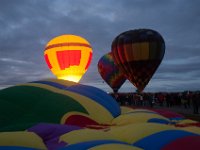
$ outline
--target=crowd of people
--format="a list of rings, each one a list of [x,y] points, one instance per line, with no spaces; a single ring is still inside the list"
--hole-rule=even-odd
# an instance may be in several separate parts
[[[186,91],[188,92],[178,92],[168,93],[164,92],[154,93],[111,93],[111,94],[116,100],[120,105],[140,106],[148,106],[153,107],[156,105],[158,105],[162,107],[168,107],[179,106],[184,108],[185,109],[192,108],[194,114],[198,114],[199,113],[200,101],[200,92],[190,92]]]

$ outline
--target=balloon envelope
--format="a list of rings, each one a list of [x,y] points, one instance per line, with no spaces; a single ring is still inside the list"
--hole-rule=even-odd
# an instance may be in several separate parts
[[[163,59],[165,51],[165,44],[164,40],[161,35],[157,32],[153,30],[149,29],[135,29],[137,30],[132,30],[124,32],[119,35],[113,40],[112,45],[112,50],[113,58],[115,62],[119,68],[125,75],[130,82],[141,92],[145,87],[148,83]]]
[[[101,76],[106,83],[112,88],[114,92],[117,92],[120,87],[122,86],[126,79],[122,72],[119,69],[115,64],[113,58],[111,51],[110,53],[108,53],[101,57],[98,63],[98,70]]]
[[[46,46],[45,49],[44,54],[45,60],[48,66],[54,75],[59,79],[63,79],[71,81],[78,82],[87,70],[90,64],[90,63],[92,56],[92,49],[88,41],[83,38],[79,36],[73,35],[63,35],[56,37],[49,41]]]

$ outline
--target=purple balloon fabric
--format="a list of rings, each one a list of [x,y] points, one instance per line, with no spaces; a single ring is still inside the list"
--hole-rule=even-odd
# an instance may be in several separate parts
[[[62,147],[66,145],[68,144],[64,142],[59,142],[59,137],[62,135],[71,131],[81,129],[81,127],[69,125],[53,124],[44,123],[40,123],[28,129],[29,132],[33,132],[35,133],[42,138],[44,142],[49,150],[54,150]]]

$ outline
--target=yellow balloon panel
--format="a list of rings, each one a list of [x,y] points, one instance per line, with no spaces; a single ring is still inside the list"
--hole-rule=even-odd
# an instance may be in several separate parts
[[[86,72],[90,64],[90,63],[92,56],[92,49],[88,41],[81,37],[73,35],[61,35],[51,40],[47,45],[44,52],[45,58],[46,61],[53,74],[58,78],[72,81],[77,82],[81,79],[82,75]]]
[[[70,146],[70,144],[74,144],[82,142],[86,142],[92,140],[113,140],[113,136],[107,132],[101,131],[101,130],[85,129],[82,129],[78,130],[72,131],[68,133],[62,135],[59,140],[62,141],[63,141],[69,144]]]
[[[186,131],[191,132],[195,134],[199,134],[200,136],[200,128],[198,127],[192,126],[187,127],[177,128],[178,129]]]
[[[127,61],[136,61],[147,60],[149,59],[150,51],[149,43],[147,42],[143,42],[141,43],[133,43],[124,45],[124,46],[126,50],[124,53],[125,53],[126,62]],[[123,61],[123,60],[124,59],[120,60]]]
[[[0,135],[0,146],[23,146],[31,148],[43,149],[43,150],[47,149],[42,140],[38,135],[32,132],[21,131],[17,131],[15,132],[1,132]]]
[[[131,145],[119,144],[115,144],[117,143],[113,144],[104,144],[90,148],[89,150],[112,150],[110,149],[117,150],[144,150],[142,149]]]
[[[123,114],[113,119],[112,122],[113,125],[120,125],[118,126],[130,124],[141,123],[148,122],[149,119],[155,118],[165,120],[167,122],[169,122],[169,119],[162,116],[158,114],[149,113],[141,112],[142,113],[137,114],[139,113],[133,113]]]
[[[141,139],[145,137],[153,134],[156,133],[163,131],[169,130],[173,130],[177,129],[172,126],[162,124],[150,123],[134,123],[136,124],[131,124],[120,126],[115,126],[111,127],[111,128],[108,132],[114,137],[119,140],[122,141],[126,142],[130,144],[134,143]]]

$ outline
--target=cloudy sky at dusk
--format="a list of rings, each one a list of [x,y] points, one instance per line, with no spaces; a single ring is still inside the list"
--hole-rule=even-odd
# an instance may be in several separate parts
[[[90,66],[88,70],[81,80],[81,83],[95,86],[107,91],[112,91],[102,79],[98,73],[97,65],[99,58],[110,51],[112,42],[115,37],[122,32],[132,29],[145,28],[149,28],[158,31],[164,38],[166,46],[165,56],[161,64],[144,91],[173,91],[196,90],[200,90],[200,1],[198,0],[107,0],[57,0],[53,1],[47,0],[0,0],[0,88],[27,82],[49,78],[55,78],[51,73],[44,60],[43,54],[46,43],[54,37],[63,34],[75,34],[84,37],[89,41],[93,48],[93,58]],[[136,91],[131,83],[127,81],[119,91],[123,92]]]

